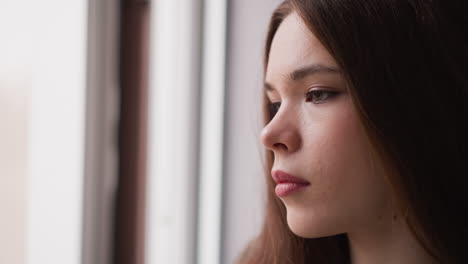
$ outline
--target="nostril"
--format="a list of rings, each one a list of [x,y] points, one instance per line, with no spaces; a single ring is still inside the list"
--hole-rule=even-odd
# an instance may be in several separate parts
[[[288,150],[287,146],[285,144],[281,143],[275,143],[274,145],[273,143],[273,148]]]

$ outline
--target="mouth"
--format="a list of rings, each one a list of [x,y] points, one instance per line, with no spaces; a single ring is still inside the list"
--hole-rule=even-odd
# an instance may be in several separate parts
[[[277,196],[284,197],[295,192],[308,186],[311,183],[303,179],[289,174],[285,172],[280,170],[277,170],[272,172],[272,176],[274,180],[277,184],[275,188],[275,192]]]

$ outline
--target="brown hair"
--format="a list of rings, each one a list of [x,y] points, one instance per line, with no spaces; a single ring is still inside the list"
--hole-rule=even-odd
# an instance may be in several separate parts
[[[349,86],[351,95],[356,106],[370,142],[386,165],[399,207],[406,216],[406,220],[412,232],[427,252],[442,263],[462,263],[466,260],[464,247],[468,244],[467,192],[468,134],[466,122],[468,115],[468,54],[467,7],[462,0],[443,1],[411,0],[286,0],[277,7],[271,18],[266,40],[264,59],[265,72],[272,40],[283,19],[293,12],[297,12],[309,29],[317,37],[343,70]],[[239,258],[238,263],[263,264],[350,263],[348,239],[345,234],[328,237],[309,239],[297,236],[287,227],[285,206],[274,192],[274,183],[270,175],[274,157],[272,151],[266,150],[266,161],[267,201],[263,227],[259,235],[251,241]],[[263,110],[265,125],[272,119],[268,109],[268,99],[264,96]]]

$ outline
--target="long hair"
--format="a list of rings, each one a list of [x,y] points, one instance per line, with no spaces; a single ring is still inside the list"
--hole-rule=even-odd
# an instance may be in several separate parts
[[[319,40],[340,66],[347,81],[351,96],[370,143],[384,163],[398,205],[412,233],[427,252],[441,263],[466,263],[465,247],[468,243],[468,137],[468,40],[468,9],[463,0],[365,0],[361,1],[345,0],[286,0],[277,7],[271,18],[266,40],[264,59],[264,72],[266,70],[272,40],[283,19],[293,12],[297,12],[308,28]],[[267,183],[267,200],[263,227],[259,235],[248,244],[238,259],[238,263],[249,264],[350,263],[349,243],[345,234],[328,237],[308,239],[297,236],[287,227],[285,206],[274,192],[274,183],[270,175],[274,157],[272,151],[266,150],[265,174]],[[271,120],[264,95],[263,109],[265,125]]]

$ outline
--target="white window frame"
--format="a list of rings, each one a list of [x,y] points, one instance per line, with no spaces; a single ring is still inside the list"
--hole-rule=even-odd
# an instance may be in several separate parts
[[[223,156],[223,145],[226,36],[227,0],[154,0],[152,4],[149,119],[148,181],[147,200],[148,207],[147,214],[146,263],[162,263],[185,264],[196,262],[202,264],[219,264],[221,259],[221,243]]]
[[[105,0],[98,1],[88,0],[87,82],[86,111],[85,160],[83,210],[82,264],[110,264],[113,256],[113,236],[115,216],[115,203],[117,187],[118,167],[118,148],[117,144],[119,113],[118,55],[119,51],[119,1]]]

